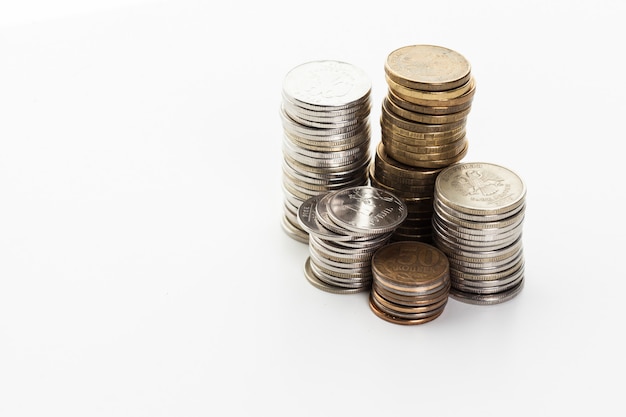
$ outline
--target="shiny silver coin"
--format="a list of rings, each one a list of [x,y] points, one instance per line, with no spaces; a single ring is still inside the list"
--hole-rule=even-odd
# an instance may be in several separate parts
[[[499,279],[495,280],[482,280],[464,279],[457,276],[451,276],[451,282],[458,287],[456,288],[462,289],[463,287],[476,288],[476,289],[502,287],[507,285],[513,282],[519,281],[524,274],[524,267],[523,267],[517,269],[509,275]]]
[[[349,63],[331,60],[321,60],[304,63],[290,70],[284,78],[282,90],[284,95],[292,102],[296,103],[300,106],[314,110],[323,109],[342,109],[354,106],[364,101],[369,97],[371,89],[371,81],[368,75],[361,69]]]
[[[493,286],[489,287],[483,287],[469,286],[464,284],[457,281],[453,281],[453,286],[456,291],[461,291],[465,293],[483,295],[500,294],[516,286],[524,279],[524,275],[520,274],[516,279],[506,283]]]
[[[378,248],[387,243],[389,237],[387,236],[380,240],[377,238],[375,242],[367,241],[362,241],[344,242],[327,239],[318,234],[310,233],[309,236],[310,241],[315,241],[314,243],[332,253],[336,253],[349,255],[358,254],[369,254],[375,252]]]
[[[309,240],[308,234],[299,228],[294,225],[284,216],[281,219],[281,227],[288,236],[297,241],[303,243],[308,244],[308,238]]]
[[[518,273],[519,271],[524,269],[525,262],[523,257],[520,257],[510,268],[494,273],[489,273],[482,271],[479,273],[469,273],[461,271],[457,269],[451,268],[450,273],[452,279],[457,281],[460,280],[467,282],[471,281],[476,283],[476,285],[481,285],[479,281],[486,281],[484,282],[503,280]],[[488,282],[485,286],[489,286]]]
[[[456,218],[470,222],[492,223],[499,222],[503,222],[515,216],[524,217],[525,203],[523,203],[509,212],[495,215],[473,215],[464,213],[447,206],[437,198],[437,193],[434,193],[435,203],[438,207],[442,211]]]
[[[314,240],[309,239],[310,250],[314,251],[325,259],[344,264],[352,264],[352,265],[364,263],[369,264],[373,255],[373,251],[363,252],[352,251],[354,252],[349,253],[338,251],[334,251],[333,249],[321,244]]]
[[[318,107],[314,108],[304,107],[293,101],[283,93],[282,94],[281,105],[289,109],[289,112],[298,114],[304,117],[337,118],[358,118],[359,114],[366,113],[371,111],[371,95],[367,95],[360,101],[354,105],[341,109],[342,108],[337,109],[328,107]]]
[[[348,230],[366,235],[388,233],[397,228],[407,216],[407,206],[400,198],[389,192],[369,186],[357,186],[334,192],[327,202],[328,217],[337,225]]]
[[[311,259],[307,258],[304,268],[304,273],[305,277],[310,284],[319,289],[326,292],[337,294],[352,294],[361,292],[369,290],[369,287],[365,286],[357,288],[345,288],[328,284],[320,280],[313,272],[310,266]]]
[[[331,276],[337,279],[342,279],[356,281],[371,281],[373,276],[371,270],[372,269],[362,269],[362,268],[352,271],[347,270],[343,269],[342,270],[338,270],[331,268],[327,268],[324,264],[316,263],[314,259],[310,258],[310,264],[311,268],[318,276],[324,275]]]
[[[492,305],[502,303],[516,297],[522,291],[525,281],[523,278],[516,286],[501,292],[493,294],[480,294],[470,293],[458,290],[453,287],[450,290],[450,297],[458,301],[469,304],[482,305]]]
[[[450,240],[455,241],[467,242],[472,245],[481,246],[489,246],[503,241],[504,239],[513,240],[521,236],[523,230],[521,224],[510,230],[498,231],[498,230],[488,233],[480,233],[480,231],[458,227],[454,225],[445,223],[439,216],[434,215],[432,219],[433,227],[437,228],[438,232],[450,238]]]
[[[495,164],[480,162],[467,162],[454,164],[441,171],[436,180],[437,197],[449,207],[461,212],[472,215],[497,215],[510,212],[524,203],[526,192],[525,184],[518,175],[506,168]]]

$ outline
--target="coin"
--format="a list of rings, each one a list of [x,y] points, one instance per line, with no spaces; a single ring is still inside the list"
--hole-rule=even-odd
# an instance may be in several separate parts
[[[283,83],[283,94],[292,101],[303,107],[315,110],[322,108],[341,109],[354,106],[355,104],[365,100],[369,96],[371,88],[371,82],[369,77],[364,71],[349,63],[332,60],[321,60],[304,63],[297,66],[288,72]]]
[[[470,63],[463,55],[451,49],[436,45],[409,45],[394,50],[389,54],[385,63],[385,74],[396,82],[411,88],[433,91],[443,91],[455,88],[466,83],[471,75]]]
[[[328,214],[334,223],[348,230],[367,235],[385,233],[392,231],[400,225],[407,215],[407,207],[403,201],[390,192],[368,186],[358,186],[337,191],[328,201]]]
[[[437,178],[436,185],[438,190],[437,197],[449,207],[464,213],[475,215],[494,215],[509,212],[523,203],[525,198],[526,188],[524,183],[519,176],[509,169],[493,163],[473,162],[471,163],[458,163],[443,170]]]

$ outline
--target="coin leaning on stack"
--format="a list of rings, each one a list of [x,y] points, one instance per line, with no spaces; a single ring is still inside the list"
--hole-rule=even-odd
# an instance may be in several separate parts
[[[434,182],[440,170],[461,160],[467,153],[466,123],[476,87],[469,62],[460,54],[450,49],[434,45],[410,45],[395,50],[389,54],[385,63],[385,78],[388,85],[388,93],[383,101],[380,121],[381,129],[381,141],[370,169],[370,180],[372,185],[390,190],[405,200],[409,211],[407,219],[398,229],[392,240],[412,240],[432,242],[432,226]]]
[[[370,289],[372,280],[371,259],[376,250],[385,245],[395,229],[406,217],[406,206],[401,199],[389,192],[365,185],[326,192],[309,198],[300,205],[297,218],[300,225],[309,235],[309,256],[305,262],[304,271],[306,279],[315,287],[327,292],[342,294],[356,293]]]
[[[452,287],[449,295],[460,301],[472,304],[497,304],[513,298],[522,290],[524,283],[524,263],[522,233],[526,202],[526,187],[519,176],[507,168],[492,163],[475,162],[471,163],[458,163],[446,168],[438,175],[435,186],[435,197],[433,223],[435,245],[449,257]]]
[[[371,83],[365,72],[351,64],[339,61],[326,60],[307,62],[296,67],[287,73],[283,82],[280,113],[284,132],[282,146],[283,159],[282,170],[282,181],[284,200],[284,215],[282,219],[282,227],[289,236],[304,243],[308,242],[308,233],[302,228],[297,219],[298,209],[303,202],[313,196],[338,189],[369,184],[368,168],[371,157],[370,148],[370,127],[369,123]]]
[[[377,250],[372,259],[373,282],[369,301],[371,310],[379,317],[392,323],[409,325],[422,324],[433,320],[441,315],[447,303],[449,292],[451,285],[448,260],[445,254],[434,246],[422,242],[410,241],[400,241],[391,243]]]

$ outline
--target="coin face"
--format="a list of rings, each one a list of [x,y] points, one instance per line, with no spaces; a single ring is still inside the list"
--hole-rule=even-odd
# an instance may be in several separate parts
[[[482,215],[491,215],[509,212],[524,202],[526,187],[519,176],[505,167],[489,163],[476,162],[474,163],[460,163],[452,165],[442,170],[438,176],[435,184],[437,197],[447,206],[464,213]]]
[[[417,88],[429,91],[444,91],[458,87],[466,83],[470,77],[470,64],[462,55],[457,52],[447,48],[435,45],[410,45],[395,50],[389,54],[385,66],[385,71],[389,77],[398,84],[402,84],[410,88]]]
[[[327,203],[328,216],[338,225],[348,230],[366,235],[390,232],[397,228],[407,216],[407,208],[405,203],[398,197],[390,192],[369,186],[358,186],[336,191]]]
[[[371,80],[365,72],[351,64],[343,62],[330,60],[313,61],[302,64],[292,69],[286,76],[283,83],[283,93],[289,98],[302,104],[309,104],[326,107],[345,107],[368,97],[371,87]]]
[[[402,241],[389,244],[379,249],[372,258],[372,267],[377,276],[385,277],[385,280],[399,286],[408,287],[425,284],[434,281],[439,283],[449,271],[449,263],[445,254],[437,248],[425,243],[414,241]]]

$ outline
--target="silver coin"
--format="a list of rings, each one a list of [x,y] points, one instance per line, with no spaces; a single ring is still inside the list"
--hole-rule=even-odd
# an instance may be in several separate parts
[[[366,291],[370,288],[367,287],[351,288],[344,288],[336,286],[330,285],[320,280],[313,272],[310,266],[311,259],[307,258],[304,268],[304,274],[308,282],[318,289],[331,293],[340,294],[352,294],[361,292]]]
[[[340,109],[353,106],[362,101],[371,94],[371,81],[368,75],[361,69],[349,63],[331,60],[320,60],[305,63],[297,66],[289,71],[283,81],[283,94],[293,102],[303,107],[312,109],[327,108]]]
[[[281,226],[285,233],[296,241],[307,244],[309,239],[308,234],[300,229],[294,225],[284,216],[281,219]]]
[[[336,191],[329,199],[327,205],[328,215],[334,223],[350,231],[367,235],[388,233],[397,228],[407,216],[407,206],[400,198],[389,192],[370,186],[358,186]]]
[[[526,279],[521,279],[517,285],[505,291],[493,294],[475,294],[457,290],[453,286],[450,290],[450,297],[454,299],[468,304],[483,305],[492,305],[502,303],[516,297],[522,290]]]
[[[497,215],[510,212],[520,205],[524,203],[526,192],[525,184],[518,175],[506,168],[495,164],[480,162],[453,164],[441,171],[436,180],[436,189],[437,197],[449,207],[467,214],[476,215]]]

